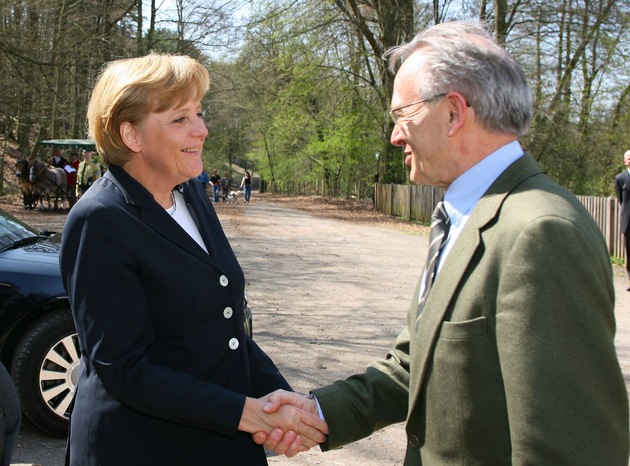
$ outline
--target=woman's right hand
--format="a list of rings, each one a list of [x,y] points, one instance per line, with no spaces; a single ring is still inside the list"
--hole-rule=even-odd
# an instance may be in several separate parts
[[[328,433],[328,426],[318,415],[316,402],[302,395],[281,390],[279,390],[259,399],[247,398],[239,426],[239,430],[255,434],[254,439],[259,444],[263,443],[278,454],[284,454],[290,458],[300,451],[305,451],[325,441]]]

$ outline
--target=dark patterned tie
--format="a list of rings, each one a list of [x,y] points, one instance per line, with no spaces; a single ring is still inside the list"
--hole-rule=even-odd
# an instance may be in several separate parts
[[[442,249],[448,236],[448,232],[450,227],[450,221],[442,200],[437,205],[433,213],[431,220],[429,243],[429,250],[425,269],[424,288],[418,305],[417,322],[422,314],[423,307],[435,278],[439,256]]]

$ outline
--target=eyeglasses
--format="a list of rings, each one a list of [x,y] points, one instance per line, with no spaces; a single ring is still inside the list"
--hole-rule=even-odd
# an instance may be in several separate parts
[[[422,99],[414,102],[397,107],[388,111],[388,114],[391,118],[395,125],[396,124],[401,116],[396,113],[400,110],[408,107],[422,103],[429,102],[445,96],[448,93],[440,93],[427,98]]]

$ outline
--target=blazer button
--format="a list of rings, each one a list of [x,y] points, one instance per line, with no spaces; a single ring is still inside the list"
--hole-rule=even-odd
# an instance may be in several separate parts
[[[221,275],[220,280],[219,278],[220,284],[221,286],[225,287],[227,286],[229,282],[228,278],[224,275]]]
[[[229,345],[230,349],[235,350],[239,347],[239,342],[237,338],[233,338],[229,340]]]
[[[418,436],[414,434],[410,434],[408,437],[408,443],[410,447],[415,448],[419,448],[420,443],[419,440]]]
[[[229,319],[232,317],[233,313],[233,309],[230,307],[226,307],[223,312],[224,317],[225,319]]]

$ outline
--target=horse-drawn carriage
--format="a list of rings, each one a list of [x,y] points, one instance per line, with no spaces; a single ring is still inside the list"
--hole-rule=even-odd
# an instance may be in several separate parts
[[[87,149],[94,150],[95,146],[94,141],[87,139],[54,139],[37,142],[31,160],[21,159],[16,162],[16,174],[19,180],[25,209],[32,209],[38,206],[43,209],[43,200],[47,201],[48,209],[51,210],[51,202],[57,210],[63,201],[67,200],[70,208],[74,203],[76,199],[74,191],[75,187],[67,185],[67,170],[75,170],[71,168],[50,167],[48,163],[41,161],[39,155],[42,148],[52,148],[53,151],[67,149],[83,150]]]

